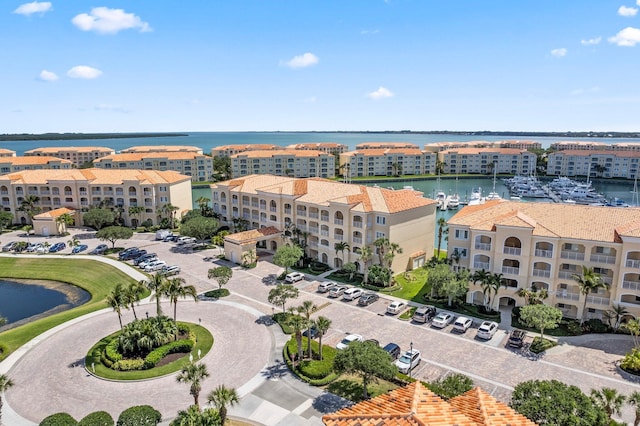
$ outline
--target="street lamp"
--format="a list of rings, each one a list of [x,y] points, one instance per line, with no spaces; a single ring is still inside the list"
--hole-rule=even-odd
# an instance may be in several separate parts
[[[410,350],[409,365],[408,376],[411,377],[412,366],[413,354],[413,343],[411,340],[410,345]]]

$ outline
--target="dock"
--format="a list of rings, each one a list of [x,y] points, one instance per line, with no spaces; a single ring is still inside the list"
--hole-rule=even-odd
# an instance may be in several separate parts
[[[561,198],[553,191],[547,186],[549,185],[545,185],[541,188],[545,191],[549,198],[553,200],[553,202],[557,203],[561,203],[563,202]]]

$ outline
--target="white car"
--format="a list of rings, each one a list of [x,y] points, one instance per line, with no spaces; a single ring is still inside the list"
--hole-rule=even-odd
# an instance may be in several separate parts
[[[157,256],[148,259],[144,261],[139,263],[137,266],[141,269],[145,269],[149,264],[158,260]]]
[[[401,373],[406,374],[411,370],[418,366],[421,361],[421,354],[419,350],[414,348],[413,350],[406,351],[395,363],[398,369]]]
[[[179,237],[177,241],[177,245],[191,244],[196,242],[196,239],[192,237],[182,236],[183,237]]]
[[[453,319],[453,315],[445,312],[441,312],[433,319],[431,325],[434,327],[438,328],[442,328],[446,327],[449,323],[451,323]]]
[[[471,326],[473,321],[469,318],[463,316],[459,316],[455,321],[453,326],[453,330],[462,333],[466,332]]]
[[[151,272],[161,270],[165,265],[166,267],[166,262],[161,260],[156,260],[156,261],[149,263],[144,269],[145,272]]]
[[[345,349],[352,343],[356,341],[361,342],[363,341],[363,336],[356,334],[349,334],[336,345],[336,349],[341,350]]]
[[[339,285],[334,287],[329,290],[328,297],[332,298],[336,298],[341,296],[349,287]]]
[[[483,321],[478,330],[476,336],[481,339],[490,340],[494,336],[498,329],[498,324],[495,322],[487,321]]]
[[[325,281],[321,283],[320,283],[317,290],[318,292],[323,293],[327,292],[339,285],[335,282],[331,281]]]
[[[401,312],[405,309],[407,305],[405,302],[399,301],[393,301],[387,308],[386,312],[390,314],[395,315]]]
[[[285,277],[285,282],[288,283],[292,283],[303,280],[306,276],[302,273],[298,272],[294,272],[287,274]]]
[[[358,298],[363,294],[363,290],[361,288],[353,287],[348,289],[343,293],[342,298],[345,301],[352,301]]]

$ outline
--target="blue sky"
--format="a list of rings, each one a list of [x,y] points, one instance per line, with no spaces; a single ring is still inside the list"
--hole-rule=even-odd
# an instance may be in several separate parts
[[[0,5],[0,49],[3,54],[0,77],[0,133],[171,131],[403,130],[640,131],[640,91],[637,79],[640,68],[640,0],[520,1],[506,0],[366,0],[250,1],[186,0],[178,2],[142,0],[92,2],[73,0],[25,3],[3,0]]]

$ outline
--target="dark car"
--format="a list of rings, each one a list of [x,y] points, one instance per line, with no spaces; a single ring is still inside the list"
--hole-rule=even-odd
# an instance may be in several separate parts
[[[524,340],[526,336],[526,332],[522,330],[515,329],[511,333],[508,340],[507,345],[511,347],[520,348],[524,345]]]
[[[358,301],[358,304],[362,306],[367,306],[373,303],[379,299],[379,295],[377,293],[373,292],[368,292],[364,294],[363,294]]]
[[[136,251],[131,251],[127,253],[123,256],[120,256],[120,260],[124,260],[123,261],[135,259],[147,253],[147,251],[143,249],[142,250],[138,249],[134,250]]]
[[[118,257],[122,260],[124,260],[123,258],[128,256],[132,253],[139,251],[139,248],[137,247],[130,247],[132,248],[128,248],[118,253]]]
[[[100,244],[89,253],[90,254],[94,254],[99,255],[103,254],[108,250],[108,246],[105,244]]]
[[[316,339],[319,335],[319,330],[314,326],[312,326],[310,330],[311,332],[311,339]],[[309,329],[306,329],[302,334],[302,336],[307,337],[309,337]]]
[[[61,242],[57,243],[56,243],[49,248],[49,252],[56,253],[54,252],[58,252],[66,248],[66,244]]]
[[[76,246],[72,249],[72,253],[75,254],[79,253],[88,249],[88,245],[82,244]]]
[[[138,252],[139,255],[133,259],[133,264],[135,265],[139,265],[140,263],[157,256],[157,254],[155,253],[149,253],[148,254],[146,250],[140,250],[142,251]]]
[[[388,343],[388,344],[384,346],[383,350],[387,352],[391,356],[392,360],[396,360],[399,356],[401,352],[400,346],[394,343]]]

